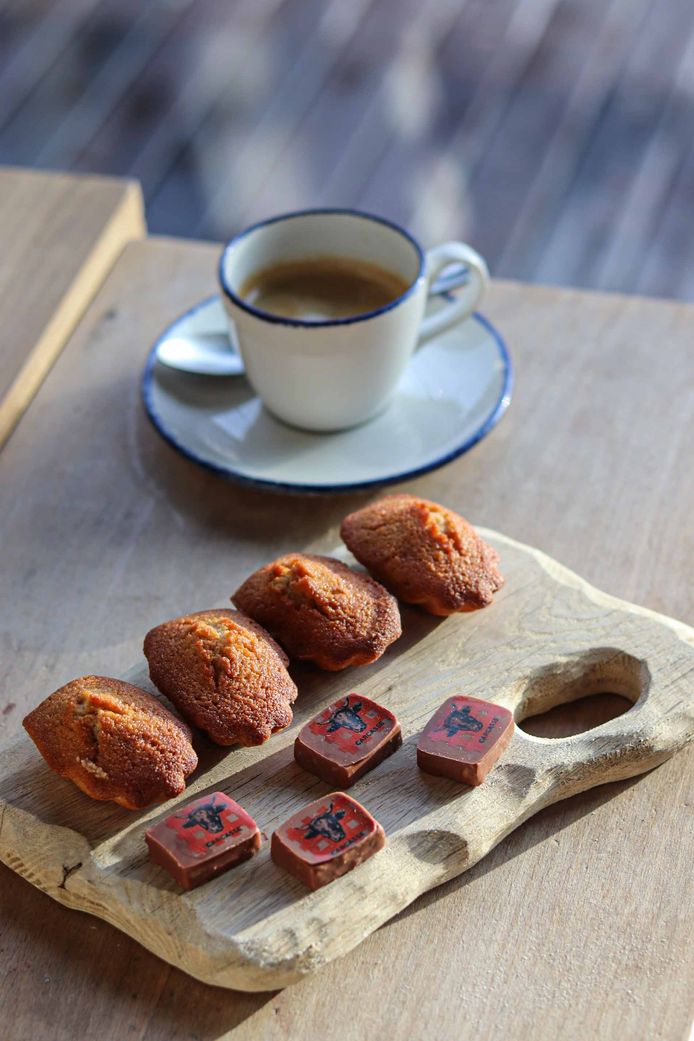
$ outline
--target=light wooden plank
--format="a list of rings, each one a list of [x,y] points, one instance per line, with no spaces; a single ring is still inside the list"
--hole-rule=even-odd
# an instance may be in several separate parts
[[[391,56],[382,94],[383,126],[371,128],[376,140],[364,150],[371,159],[371,169],[360,180],[360,206],[375,213],[382,212],[408,225],[430,243],[468,235],[471,224],[471,200],[467,185],[473,166],[467,151],[461,152],[455,143],[481,98],[499,113],[505,110],[514,91],[510,77],[521,69],[513,33],[517,4],[506,2],[486,5],[470,0],[463,4],[453,4],[460,16],[450,25],[446,25],[443,6],[436,3],[419,25],[408,23],[400,48]],[[350,157],[346,155],[341,176],[346,177]],[[531,51],[537,42],[532,36],[524,42]],[[500,40],[508,60],[499,61]]]
[[[436,160],[430,165],[429,178],[431,184],[445,183],[450,176],[451,165],[463,167],[459,177],[467,189],[474,172],[481,163],[498,133],[516,91],[526,72],[560,5],[562,0],[541,0],[531,5],[509,4],[507,20],[500,28],[498,44],[474,86],[462,118]],[[430,227],[430,214],[435,214],[437,230],[442,225],[441,216],[436,210],[436,201],[424,190],[416,201],[411,218],[412,227],[418,229]]]
[[[275,166],[258,172],[259,189],[245,217],[252,219],[309,205],[361,206],[395,219],[402,217],[398,204],[399,195],[412,186],[414,169],[405,165],[399,152],[398,178],[383,184],[386,205],[374,208],[363,196],[364,183],[384,150],[395,153],[401,135],[407,134],[410,144],[423,144],[412,128],[413,122],[430,124],[433,107],[441,101],[441,92],[434,73],[432,55],[465,9],[465,0],[400,0],[396,20],[390,0],[372,3],[360,16],[353,36],[333,54],[331,66],[322,89],[303,120],[299,122],[284,153],[283,176],[279,184]]]
[[[3,869],[0,902],[5,924],[4,1003],[15,1037],[62,1041],[80,1032],[103,1038],[267,1037],[416,1038],[577,1041],[581,1038],[681,1041],[691,1016],[692,956],[684,909],[691,907],[689,867],[692,756],[683,754],[639,781],[610,786],[547,811],[522,827],[466,876],[423,899],[343,959],[276,996],[240,996],[205,987],[170,969],[108,927],[56,906]],[[138,378],[148,345],[172,316],[213,289],[217,248],[155,241],[127,247],[1,457],[0,530],[12,611],[2,647],[5,734],[17,731],[23,711],[60,683],[90,669],[116,674],[131,664],[146,628],[178,612],[225,601],[227,582],[284,549],[333,542],[336,522],[366,496],[308,499],[270,496],[222,482],[177,456],[150,428],[139,404]],[[472,518],[547,551],[606,591],[689,621],[694,613],[686,566],[692,555],[687,428],[694,407],[688,392],[692,307],[645,300],[496,283],[486,309],[506,335],[519,372],[515,400],[502,424],[469,455],[408,487],[446,502]]]
[[[163,46],[136,78],[128,91],[108,113],[104,113],[99,129],[73,160],[72,169],[87,172],[106,168],[115,175],[133,177],[141,182],[145,196],[160,182],[188,139],[216,101],[223,84],[230,85],[230,75],[243,77],[244,69],[239,70],[239,58],[248,39],[247,19],[262,20],[268,0],[254,4],[249,12],[241,1],[231,6],[224,0],[206,0],[205,4],[187,8]],[[223,44],[227,46],[226,61],[222,60]],[[248,49],[254,50],[255,39]]]
[[[683,156],[662,213],[649,243],[635,287],[638,291],[655,295],[688,299],[694,298],[694,243],[690,234],[688,217],[690,201],[694,194],[694,133],[689,148]]]
[[[559,92],[566,83],[566,102],[557,123],[546,126],[537,143],[529,181],[524,185],[513,178],[520,191],[514,198],[514,210],[507,217],[507,231],[498,253],[496,270],[499,274],[512,273],[515,278],[531,278],[538,261],[538,256],[562,207],[586,148],[615,82],[637,39],[651,5],[650,0],[613,0],[609,5],[602,5],[605,18],[597,23],[583,5],[569,13],[578,16],[582,33],[578,39],[549,41],[547,51],[572,52],[580,59],[580,66],[572,78],[567,77],[561,61],[557,62],[554,91]],[[521,89],[518,99],[530,118],[534,117],[534,97]],[[514,142],[523,141],[522,128],[514,134]],[[489,157],[492,164],[500,158],[499,149]],[[551,92],[546,85],[544,93]]]
[[[363,206],[406,223],[428,243],[450,236],[473,238],[497,274],[692,296],[685,235],[689,194],[683,169],[692,132],[689,55],[694,27],[689,0],[670,0],[665,7],[650,0],[544,0],[522,5],[513,0],[364,0],[352,5],[311,0],[211,0],[144,5],[132,0],[76,0],[66,6],[33,1],[2,4],[0,80],[0,156],[12,161],[102,171],[141,178],[157,232],[226,236],[254,218],[287,208],[324,204]]]
[[[98,97],[90,92],[90,83],[94,70],[106,62],[128,31],[129,21],[136,7],[134,0],[125,0],[115,9],[108,0],[77,0],[74,5],[56,5],[38,25],[36,36],[36,66],[31,39],[27,42],[11,64],[12,77],[7,97],[0,105],[0,154],[17,165],[34,166],[41,147],[76,99],[84,93],[93,104],[98,104]]]
[[[519,79],[498,130],[473,172],[470,188],[475,204],[475,236],[479,248],[492,259],[492,270],[502,273],[495,263],[505,247],[521,207],[541,176],[543,161],[563,120],[574,89],[589,84],[587,121],[590,132],[594,127],[592,116],[601,113],[599,97],[604,83],[608,97],[620,68],[620,59],[629,54],[630,36],[637,37],[645,4],[636,2],[627,5],[628,11],[618,17],[620,2],[600,3],[589,1],[580,5],[560,4]],[[604,53],[596,75],[593,52],[596,46]],[[562,191],[562,162],[557,162],[557,190]],[[574,151],[570,148],[558,150],[569,165]],[[595,112],[591,112],[590,96],[594,89],[598,96]],[[549,191],[544,202],[550,211],[553,192]],[[569,125],[580,134],[580,122]],[[536,232],[542,224],[541,220],[533,228]]]
[[[402,222],[408,221],[414,198],[423,190],[436,198],[432,205],[445,210],[449,226],[460,219],[465,199],[465,174],[456,169],[454,193],[441,190],[451,169],[446,156],[423,185],[419,173],[426,151],[425,138],[436,129],[442,135],[459,121],[469,102],[468,84],[477,83],[484,73],[492,50],[487,36],[501,34],[510,18],[510,3],[495,4],[482,19],[477,5],[467,0],[459,4],[416,4],[396,31],[388,31],[388,9],[381,9],[382,26],[377,26],[369,49],[374,52],[370,64],[374,81],[363,101],[359,99],[354,128],[349,123],[345,148],[336,149],[332,165],[318,190],[318,204],[340,204],[343,199]],[[394,100],[400,113],[408,105],[423,112],[418,130],[402,140],[403,126],[398,128]],[[458,53],[446,64],[438,60],[443,35],[448,31],[455,38],[466,43],[452,50]],[[407,84],[408,64],[413,60],[420,66]],[[368,188],[377,177],[381,198]],[[447,66],[457,70],[449,80]]]
[[[271,172],[283,167],[283,178],[289,181],[302,176],[303,156],[292,170],[287,168],[286,150],[300,124],[324,88],[336,58],[347,47],[374,0],[354,0],[347,6],[339,0],[332,0],[319,6],[299,46],[290,55],[286,67],[283,60],[274,60],[272,92],[259,119],[254,117],[252,127],[231,124],[209,140],[203,164],[210,173],[207,181],[209,190],[206,209],[196,227],[196,235],[211,227],[221,227],[233,211],[244,223],[262,214],[253,206],[260,186]]]
[[[176,27],[194,0],[177,0],[174,4],[163,6],[134,4],[131,12],[121,3],[119,14],[127,28],[122,38],[106,58],[98,62],[88,75],[88,88],[73,99],[43,138],[33,160],[36,166],[56,168],[69,167],[123,96],[129,97],[133,84],[162,48],[166,46]]]
[[[322,3],[311,0],[297,7],[284,0],[241,0],[232,7],[224,0],[211,0],[206,6],[204,23],[196,6],[188,40],[178,41],[184,75],[169,76],[168,115],[154,126],[143,146],[134,157],[128,172],[142,181],[149,205],[150,224],[156,231],[192,233],[191,228],[205,210],[209,196],[227,172],[220,151],[231,135],[239,148],[243,148],[259,116],[272,99],[273,93],[296,64],[296,56],[321,13]],[[222,229],[235,229],[237,217],[235,208],[223,216]]]
[[[3,59],[0,68],[0,127],[4,126],[32,92],[40,80],[64,54],[69,47],[70,41],[98,4],[99,0],[74,0],[68,5],[56,5],[49,2],[27,3],[20,0],[13,10],[2,11],[4,25],[0,38],[0,53]],[[32,137],[33,125],[29,124],[24,127],[28,137]]]
[[[544,242],[533,276],[539,280],[584,285],[595,285],[594,270],[612,246],[616,222],[624,205],[630,202],[632,187],[639,177],[644,157],[694,30],[694,13],[688,0],[674,0],[668,7],[668,18],[663,20],[660,5],[652,4],[591,136],[583,150],[572,184],[563,201],[560,213]],[[681,142],[677,145],[684,152],[687,143]],[[631,258],[629,254],[626,259],[628,268]]]
[[[594,269],[595,284],[604,289],[625,291],[635,285],[653,244],[659,219],[668,202],[683,159],[682,142],[690,139],[694,130],[694,120],[690,100],[694,92],[694,25],[686,49],[673,64],[669,92],[654,123],[649,141],[640,158],[638,168],[614,226],[611,241]]]
[[[3,322],[3,341],[0,356],[0,447],[8,438],[124,244],[144,233],[141,193],[135,183],[102,178],[83,178],[6,168],[0,169],[0,239],[5,245],[0,271],[0,312]]]

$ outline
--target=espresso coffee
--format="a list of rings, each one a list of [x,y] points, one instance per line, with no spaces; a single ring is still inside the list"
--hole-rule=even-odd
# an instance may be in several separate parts
[[[373,263],[346,258],[324,256],[279,263],[261,270],[245,281],[239,295],[247,302],[260,310],[279,316],[311,321],[320,321],[351,317],[375,311],[397,300],[408,289],[408,283],[397,275]]]

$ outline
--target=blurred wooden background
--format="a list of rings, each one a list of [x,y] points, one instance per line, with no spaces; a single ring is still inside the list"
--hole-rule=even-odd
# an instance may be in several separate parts
[[[694,237],[691,230],[694,172],[694,4],[689,0],[0,0],[0,163],[130,175],[142,180],[152,232],[220,239],[262,215],[308,205],[356,205],[407,223],[428,245],[445,238],[465,236],[488,257],[494,274],[557,283],[694,298]]]

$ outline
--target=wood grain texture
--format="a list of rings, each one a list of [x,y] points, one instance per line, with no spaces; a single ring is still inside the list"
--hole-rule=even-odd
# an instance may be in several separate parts
[[[135,183],[111,179],[50,174],[5,168],[0,169],[0,240],[6,245],[0,269],[0,312],[3,322],[3,341],[0,359],[0,448],[8,438],[125,243],[144,234],[141,193]]]
[[[482,533],[500,552],[507,584],[490,609],[440,621],[412,608],[405,612],[403,635],[363,680],[353,669],[348,677],[295,668],[301,703],[292,726],[262,747],[222,753],[210,747],[185,795],[162,809],[132,815],[111,804],[97,803],[51,773],[24,736],[0,750],[0,860],[60,902],[106,919],[165,959],[203,982],[254,991],[289,985],[344,954],[423,893],[469,869],[528,817],[557,801],[606,782],[628,779],[661,764],[694,736],[694,629],[605,596],[540,552],[484,529]],[[405,748],[353,786],[352,794],[375,815],[388,834],[386,850],[356,870],[312,894],[270,860],[268,837],[289,817],[331,788],[294,763],[292,745],[300,727],[323,707],[355,687],[385,705],[401,719]],[[474,788],[421,773],[416,766],[416,738],[443,699],[460,691],[510,708],[517,722],[577,697],[603,692],[617,693],[635,703],[631,711],[587,733],[561,739],[539,739],[519,731],[484,785]],[[166,873],[149,862],[144,841],[145,828],[180,804],[218,789],[237,799],[259,824],[267,839],[255,859],[185,895]],[[138,665],[126,678],[140,687],[150,687],[146,666]]]
[[[694,977],[691,864],[694,756],[688,749],[639,780],[609,784],[546,809],[520,827],[469,872],[423,897],[348,955],[279,994],[247,995],[206,986],[173,969],[106,924],[60,906],[2,866],[0,986],[9,1041],[131,1037],[148,1041],[323,1037],[361,1041],[378,1033],[398,1041],[512,1037],[516,1041],[580,1041],[585,1038],[684,1041],[691,1020]],[[0,457],[0,532],[9,616],[0,634],[2,681],[1,727],[7,737],[19,730],[21,716],[57,685],[92,669],[121,676],[134,661],[147,628],[182,611],[224,603],[219,579],[248,572],[275,554],[313,543],[330,549],[341,516],[367,501],[367,495],[315,498],[266,495],[219,481],[176,455],[150,428],[139,403],[138,375],[150,343],[173,316],[213,290],[217,247],[154,240],[127,247]],[[608,592],[691,622],[694,611],[688,568],[694,550],[687,428],[692,424],[691,306],[496,282],[484,309],[506,336],[518,372],[513,403],[501,425],[466,457],[402,488],[445,502],[471,518],[541,548]],[[578,705],[570,713],[574,728],[604,721],[598,705]]]

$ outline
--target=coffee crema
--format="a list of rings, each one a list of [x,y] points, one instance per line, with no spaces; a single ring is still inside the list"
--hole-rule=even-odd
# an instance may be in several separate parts
[[[277,316],[316,322],[357,316],[377,310],[395,301],[406,292],[409,283],[397,275],[373,263],[360,260],[330,256],[319,256],[279,263],[260,270],[245,281],[240,290],[240,296],[255,308]]]

